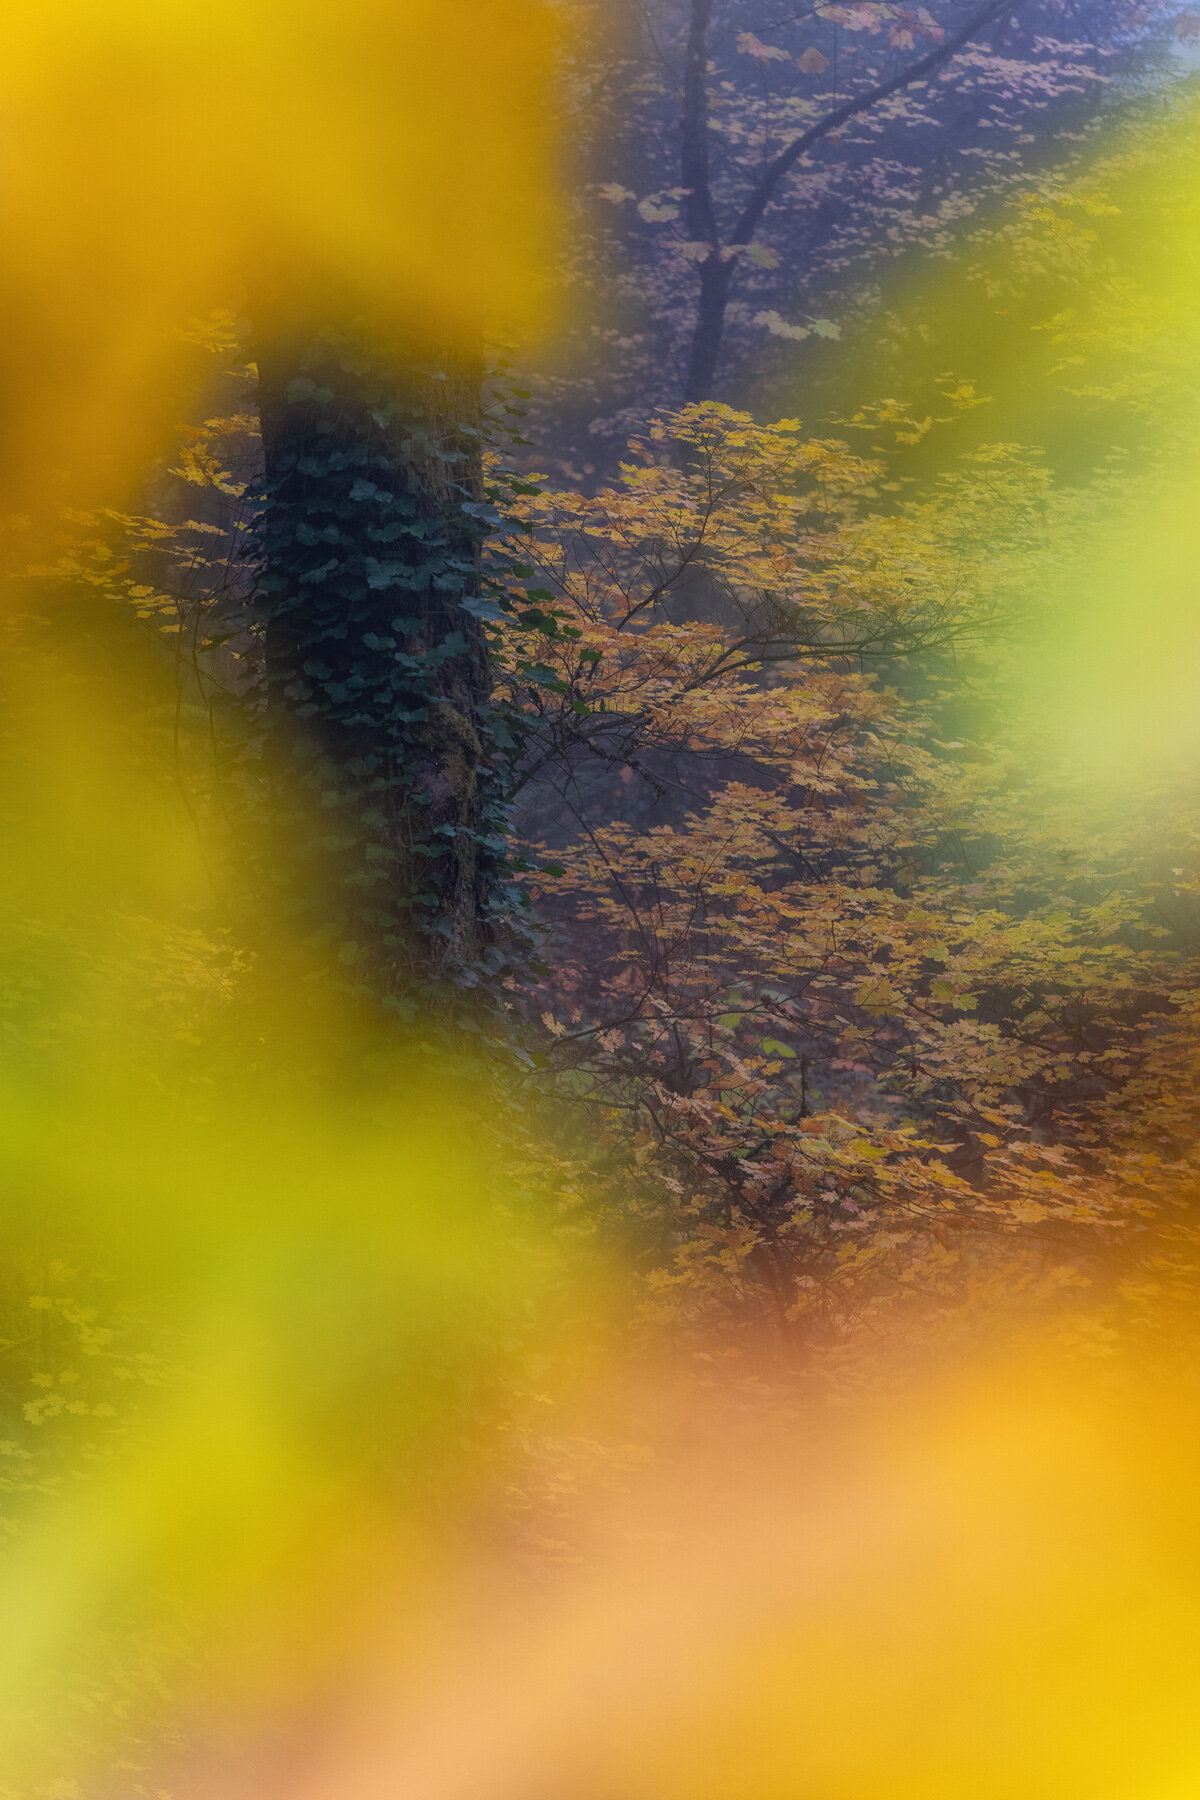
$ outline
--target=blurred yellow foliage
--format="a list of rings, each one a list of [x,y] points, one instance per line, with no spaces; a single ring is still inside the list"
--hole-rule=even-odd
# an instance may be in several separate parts
[[[190,372],[186,325],[217,306],[303,306],[321,284],[333,284],[350,308],[405,326],[435,324],[444,339],[491,321],[527,324],[537,308],[542,251],[553,213],[555,180],[546,124],[551,15],[541,0],[387,0],[241,0],[49,0],[8,20],[0,81],[6,148],[0,175],[0,226],[6,247],[0,290],[4,329],[0,353],[0,493],[11,512],[64,498],[88,505],[138,475],[184,408]]]
[[[1196,1396],[1187,1378],[1108,1362],[1093,1330],[1098,1377],[1044,1355],[975,1372],[956,1393],[911,1398],[856,1434],[727,1422],[718,1381],[662,1429],[659,1466],[619,1505],[596,1502],[592,1571],[524,1586],[483,1574],[511,1421],[555,1401],[567,1383],[546,1322],[562,1269],[557,1239],[505,1173],[457,1069],[424,1046],[388,1055],[297,958],[270,975],[211,935],[210,881],[168,770],[125,736],[126,689],[16,651],[6,664],[0,1145],[9,1269],[1,1353],[27,1372],[20,1441],[3,1444],[13,1537],[0,1611],[7,1796],[172,1792],[204,1799],[586,1800],[1010,1800],[1182,1800],[1196,1783]],[[191,316],[263,292],[276,317],[333,286],[364,313],[466,334],[482,312],[529,316],[551,190],[541,91],[551,39],[543,8],[517,0],[250,3],[77,3],[31,9],[10,23],[0,83],[13,148],[0,179],[4,498],[11,511],[104,502],[134,480],[185,400]],[[1123,662],[1143,604],[1164,609],[1144,643],[1192,677],[1192,580],[1183,565],[1193,474],[1185,469],[1152,553],[1125,539],[1121,611],[1106,628],[1106,653]],[[563,1316],[566,1342],[587,1334],[598,1290],[581,1282]],[[679,512],[670,471],[648,463],[629,486]],[[1091,727],[1112,722],[1105,680],[1082,671]],[[1162,276],[1183,295],[1195,263],[1189,213],[1180,262]],[[818,459],[833,485],[859,477],[849,459],[824,446]],[[111,1394],[138,1376],[142,1399],[118,1413]],[[1101,592],[1096,560],[1071,573]]]

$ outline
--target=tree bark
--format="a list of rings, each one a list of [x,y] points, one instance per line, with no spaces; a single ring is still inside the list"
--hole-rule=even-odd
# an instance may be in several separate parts
[[[684,215],[690,240],[710,245],[708,257],[700,264],[697,321],[690,349],[684,394],[685,404],[710,397],[723,337],[725,312],[732,272],[731,263],[721,261],[719,230],[711,187],[708,133],[708,34],[711,22],[712,0],[691,0],[688,42],[686,50],[681,129],[681,184],[684,190]]]
[[[691,344],[685,386],[685,403],[700,402],[711,398],[723,342],[726,311],[734,268],[733,260],[722,261],[716,248],[700,267],[696,324]]]

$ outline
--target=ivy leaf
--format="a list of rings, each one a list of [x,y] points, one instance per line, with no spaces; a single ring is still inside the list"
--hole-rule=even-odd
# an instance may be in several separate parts
[[[557,673],[544,665],[527,665],[523,672],[526,678],[533,684],[553,692],[563,693],[567,691],[565,684]]]

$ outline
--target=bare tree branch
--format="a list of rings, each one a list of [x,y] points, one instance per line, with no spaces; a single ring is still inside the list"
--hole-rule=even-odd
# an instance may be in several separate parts
[[[699,266],[699,301],[684,396],[688,402],[708,399],[720,355],[727,304],[736,266],[736,251],[747,247],[786,175],[807,152],[851,120],[952,61],[963,48],[1000,17],[1019,9],[1025,0],[991,0],[942,43],[887,80],[844,102],[788,143],[765,168],[738,217],[728,247],[721,244],[711,186],[708,150],[707,42],[713,0],[692,0],[682,119],[683,149],[681,171],[686,194],[684,215],[691,239],[711,245],[711,252]]]
[[[748,244],[785,175],[809,149],[853,118],[951,61],[966,45],[1002,15],[1017,10],[1024,0],[992,0],[944,42],[895,76],[860,95],[851,98],[786,145],[761,176],[735,226],[731,245]]]

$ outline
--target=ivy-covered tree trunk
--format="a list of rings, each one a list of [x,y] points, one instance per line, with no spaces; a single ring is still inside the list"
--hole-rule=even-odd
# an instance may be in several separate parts
[[[480,600],[480,549],[483,533],[479,365],[459,355],[381,349],[361,335],[325,331],[279,338],[258,350],[265,487],[259,523],[259,605],[264,627],[269,754],[291,853],[284,859],[298,908],[367,984],[395,997],[478,980],[493,939],[504,862],[489,744],[489,656]]]

